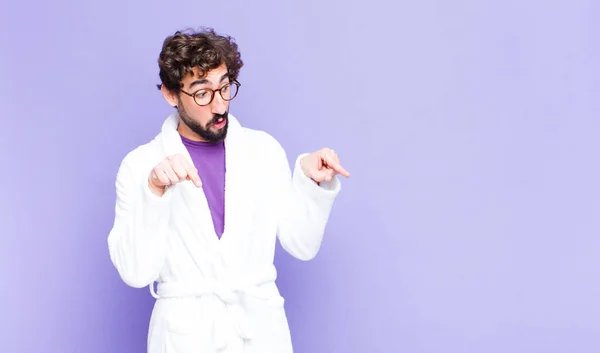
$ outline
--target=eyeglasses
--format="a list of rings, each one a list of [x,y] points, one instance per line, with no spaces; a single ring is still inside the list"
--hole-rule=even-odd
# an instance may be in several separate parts
[[[235,81],[234,82],[228,83],[219,89],[215,90],[207,88],[198,90],[193,93],[189,93],[183,90],[179,90],[183,93],[193,98],[196,104],[200,106],[205,106],[211,104],[215,96],[215,92],[219,93],[223,100],[230,101],[235,98],[241,85],[239,82]]]

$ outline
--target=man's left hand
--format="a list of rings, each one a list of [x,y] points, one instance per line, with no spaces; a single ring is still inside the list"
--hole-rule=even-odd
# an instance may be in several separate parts
[[[334,150],[327,148],[323,148],[304,157],[300,162],[303,172],[314,181],[318,183],[326,181],[331,181],[338,173],[346,178],[350,177],[350,173],[345,170],[341,165],[340,160]]]

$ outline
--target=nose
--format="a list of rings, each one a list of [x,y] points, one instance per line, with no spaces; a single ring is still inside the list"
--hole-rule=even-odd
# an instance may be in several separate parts
[[[227,101],[223,100],[222,96],[217,92],[215,92],[215,94],[212,102],[211,103],[212,114],[224,114],[227,108]]]

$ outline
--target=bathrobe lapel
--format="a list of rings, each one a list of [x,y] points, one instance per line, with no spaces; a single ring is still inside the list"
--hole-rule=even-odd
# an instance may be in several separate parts
[[[216,235],[211,214],[203,188],[197,188],[192,182],[183,182],[176,185],[174,191],[180,193],[184,209],[177,207],[183,212],[178,212],[175,217],[186,215],[194,231],[181,235],[190,253],[199,267],[204,267],[200,264],[208,260],[217,260],[212,257],[221,253],[228,247],[234,244],[240,222],[239,216],[244,216],[240,209],[243,204],[244,181],[243,176],[247,161],[244,155],[243,142],[243,130],[236,118],[229,114],[228,131],[225,146],[226,171],[225,176],[225,217],[224,231],[220,240]],[[166,156],[181,154],[193,165],[191,157],[183,143],[177,129],[179,121],[178,113],[173,113],[164,123],[162,129],[163,148]]]

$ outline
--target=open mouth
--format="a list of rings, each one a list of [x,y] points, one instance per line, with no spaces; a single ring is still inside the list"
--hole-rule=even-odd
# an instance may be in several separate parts
[[[221,128],[225,125],[226,121],[226,119],[222,117],[221,117],[212,125],[217,128]]]

